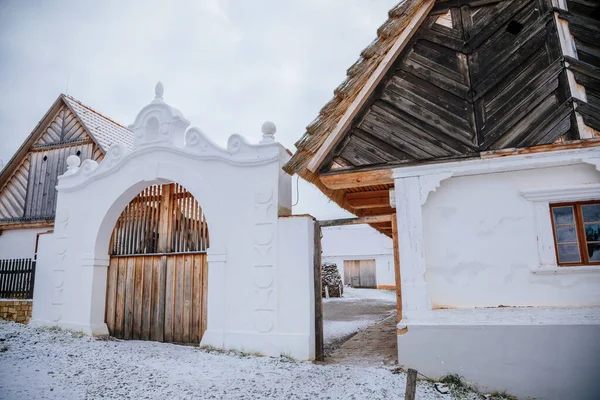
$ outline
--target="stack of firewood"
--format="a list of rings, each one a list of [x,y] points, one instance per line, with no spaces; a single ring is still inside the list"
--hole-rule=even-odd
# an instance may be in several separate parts
[[[322,265],[322,297],[342,297],[343,291],[343,283],[336,264],[334,263],[324,262]]]

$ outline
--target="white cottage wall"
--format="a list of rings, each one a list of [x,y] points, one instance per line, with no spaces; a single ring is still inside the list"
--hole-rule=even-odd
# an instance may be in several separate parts
[[[336,264],[343,281],[344,277],[344,260],[365,260],[374,259],[376,262],[376,279],[378,287],[389,288],[395,285],[393,253],[393,244],[391,239],[376,231],[372,228],[366,225],[354,225],[356,226],[328,227],[322,229],[323,233],[322,243],[323,253],[322,257],[324,261],[332,262]]]
[[[399,363],[436,379],[448,374],[458,374],[489,391],[508,391],[516,396],[550,399],[595,399],[600,380],[600,362],[595,356],[600,348],[594,339],[600,332],[600,268],[593,266],[557,267],[549,205],[553,203],[600,199],[600,148],[587,148],[407,167],[394,170],[403,307],[403,317],[398,326],[398,345]]]
[[[430,194],[423,208],[423,221],[426,270],[426,277],[432,308],[457,308],[515,306],[600,306],[600,273],[596,267],[564,268],[561,274],[542,274],[534,273],[540,266],[537,238],[534,204],[522,196],[520,191],[526,189],[556,187],[600,183],[600,173],[590,164],[457,177],[445,180],[435,192]]]
[[[37,238],[37,234],[39,233],[48,231],[51,228],[34,228],[30,229],[12,229],[2,230],[0,237],[0,259],[31,258],[33,258],[35,251],[35,246]]]

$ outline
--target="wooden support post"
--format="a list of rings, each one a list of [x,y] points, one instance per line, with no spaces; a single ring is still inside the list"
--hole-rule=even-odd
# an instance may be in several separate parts
[[[396,291],[397,321],[400,322],[402,318],[402,293],[401,284],[400,263],[398,237],[398,228],[396,214],[392,214],[392,236],[393,244],[394,266],[395,281]]]
[[[417,375],[417,371],[413,369],[408,369],[407,377],[406,379],[406,383],[405,400],[415,400],[416,391]]]
[[[314,229],[314,288],[315,310],[315,361],[324,361],[324,344],[323,321],[322,294],[322,279],[321,274],[322,270],[321,261],[321,228],[318,222],[315,220]]]

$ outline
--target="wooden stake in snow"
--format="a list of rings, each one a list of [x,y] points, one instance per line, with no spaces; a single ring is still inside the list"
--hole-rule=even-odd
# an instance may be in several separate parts
[[[329,298],[329,291],[327,286],[324,287],[325,291],[325,298]]]
[[[413,369],[408,369],[408,371],[406,381],[406,385],[405,400],[415,400],[416,389],[417,377],[417,371]]]

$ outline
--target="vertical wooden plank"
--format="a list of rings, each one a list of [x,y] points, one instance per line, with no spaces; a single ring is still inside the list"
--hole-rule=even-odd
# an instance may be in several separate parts
[[[143,222],[142,227],[140,249],[141,254],[147,254],[148,230],[149,223],[148,206],[148,200],[149,192],[147,187],[142,193],[144,200],[141,204],[142,210],[142,220]]]
[[[143,310],[142,317],[142,327],[141,340],[150,340],[150,336],[152,316],[152,305],[151,301],[152,297],[152,280],[153,276],[152,272],[153,260],[157,256],[146,256],[143,258],[144,262],[143,285],[143,293],[142,297],[143,301],[142,310]]]
[[[158,257],[153,257],[152,270],[152,286],[151,305],[152,323],[150,329],[150,340],[156,341],[158,338],[159,324],[157,323],[157,319],[159,315],[158,308],[159,308],[160,284],[160,271],[159,273],[160,265],[160,261],[161,257],[157,256]]]
[[[134,281],[135,275],[135,257],[127,257],[126,267],[127,271],[126,273],[125,296],[124,330],[124,339],[132,339],[133,323],[133,303],[135,295],[134,290],[135,285]]]
[[[141,339],[142,326],[143,290],[144,256],[137,256],[135,259],[134,296],[134,301],[133,328],[132,337],[135,341]]]
[[[314,289],[315,311],[315,359],[318,361],[324,361],[324,351],[323,318],[322,295],[322,281],[321,274],[322,270],[321,249],[321,228],[317,221],[314,221],[314,259],[313,263],[314,273]]]
[[[208,282],[208,268],[207,255],[205,254],[201,254],[202,266],[201,280],[202,284],[201,296],[201,308],[202,312],[201,317],[201,326],[200,341],[203,335],[207,328],[207,298],[208,292],[207,288]]]
[[[393,244],[394,266],[395,279],[396,293],[397,317],[398,323],[402,318],[402,296],[401,283],[400,264],[398,236],[398,232],[397,219],[396,214],[392,214],[392,236]]]
[[[29,158],[30,156],[30,165],[28,177],[26,197],[24,216],[27,217],[31,217],[33,212],[33,202],[35,191],[35,184],[36,170],[38,162],[38,158],[39,152],[31,152]]]
[[[164,331],[165,309],[166,276],[167,258],[166,256],[161,256],[159,262],[159,282],[158,280],[159,289],[158,308],[157,319],[154,326],[157,326],[157,340],[162,342],[164,339]]]
[[[199,345],[201,337],[201,321],[202,311],[201,307],[202,285],[202,260],[203,254],[195,254],[191,256],[193,261],[192,264],[192,280],[191,284],[192,290],[192,310],[191,333],[190,341]]]
[[[165,310],[164,337],[166,342],[172,342],[174,335],[173,331],[175,298],[174,296],[175,290],[174,286],[175,268],[175,256],[168,256],[167,259],[166,282],[165,303]]]
[[[193,259],[191,254],[187,254],[184,256],[184,268],[183,297],[184,295],[183,304],[183,330],[182,334],[183,336],[182,340],[185,344],[191,342],[192,302],[192,285],[193,281],[192,277]]]
[[[184,256],[179,254],[176,258],[175,290],[175,303],[174,326],[174,341],[178,343],[183,342],[183,319],[184,297]]]
[[[114,332],[113,336],[117,338],[123,338],[123,329],[125,306],[125,289],[126,279],[127,265],[125,257],[119,257],[118,260],[117,287],[116,303],[115,312],[115,317]]]
[[[107,288],[105,316],[105,320],[110,334],[114,336],[115,318],[115,313],[117,290],[118,262],[118,258],[112,257],[110,261],[109,267],[107,273]]]
[[[172,193],[172,205],[171,216],[173,220],[173,225],[171,229],[171,241],[172,245],[171,250],[173,252],[179,252],[180,236],[179,238],[181,212],[179,205],[180,199],[177,198],[179,193],[180,186],[178,184],[174,184],[174,193]]]
[[[170,252],[170,237],[169,233],[172,214],[171,209],[171,197],[170,195],[172,186],[167,184],[161,187],[162,192],[160,208],[160,214],[158,224],[159,239],[158,244],[158,252],[161,253]]]
[[[359,260],[359,265],[360,287],[365,288],[376,288],[376,267],[375,260]]]

